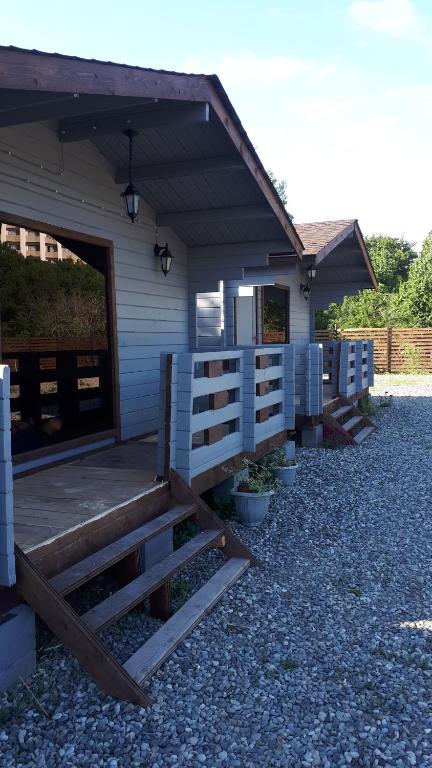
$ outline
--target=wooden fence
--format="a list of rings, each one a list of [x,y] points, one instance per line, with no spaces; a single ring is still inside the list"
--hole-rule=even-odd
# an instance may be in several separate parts
[[[404,372],[409,373],[423,372],[432,374],[432,328],[397,328],[386,327],[382,328],[356,328],[346,329],[342,331],[334,329],[320,330],[315,330],[315,341],[320,342],[331,340],[346,340],[367,339],[374,341],[374,362],[376,372],[381,373],[387,372],[398,373]]]

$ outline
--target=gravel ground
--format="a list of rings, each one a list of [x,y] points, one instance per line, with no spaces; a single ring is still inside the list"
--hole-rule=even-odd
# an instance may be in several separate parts
[[[151,681],[149,689],[158,703],[148,711],[103,697],[70,656],[54,641],[41,652],[37,670],[28,683],[38,703],[21,684],[4,699],[0,713],[0,765],[17,767],[88,766],[164,768],[177,765],[239,768],[301,766],[432,766],[432,518],[431,514],[432,460],[432,377],[380,377],[376,392],[393,392],[392,407],[377,407],[378,430],[359,448],[299,451],[298,481],[293,489],[278,495],[265,525],[253,532],[232,524],[239,536],[262,558],[263,569],[250,569]],[[136,612],[105,634],[113,650],[120,641],[126,656],[154,627],[155,622]],[[183,585],[197,587],[218,564],[218,553],[212,553],[189,569]]]

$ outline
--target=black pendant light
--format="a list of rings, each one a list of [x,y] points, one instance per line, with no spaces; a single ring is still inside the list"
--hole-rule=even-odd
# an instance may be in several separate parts
[[[134,222],[138,214],[139,202],[140,197],[138,191],[135,187],[132,180],[133,152],[133,140],[136,135],[138,135],[137,132],[131,129],[127,129],[122,132],[129,140],[129,184],[121,195],[124,201],[127,214],[131,221]]]
[[[156,242],[154,248],[154,252],[155,256],[159,258],[160,262],[161,270],[166,277],[171,268],[173,257],[168,247],[168,243],[165,244],[165,246],[161,246]]]

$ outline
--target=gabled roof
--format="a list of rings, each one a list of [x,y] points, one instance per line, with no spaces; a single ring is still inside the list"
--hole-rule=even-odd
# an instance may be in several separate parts
[[[350,219],[346,220],[340,220],[319,222],[296,224],[296,229],[302,240],[304,247],[304,256],[316,256],[320,254],[323,249],[333,248],[343,239],[354,230],[355,219]]]
[[[296,224],[296,228],[304,245],[304,251],[303,256],[312,260],[317,266],[326,259],[331,262],[330,255],[338,254],[339,266],[345,266],[348,270],[351,266],[350,260],[346,259],[344,250],[350,242],[358,255],[357,258],[362,261],[371,281],[372,287],[377,288],[377,281],[357,219],[340,220],[308,223]]]
[[[179,235],[190,247],[234,242],[275,243],[301,258],[303,248],[300,238],[218,77],[214,75],[186,74],[86,59],[54,53],[0,46],[0,92],[1,102],[0,127],[32,122],[57,121],[60,141],[90,139],[114,166],[117,184],[127,165],[127,145],[120,128],[142,125],[148,116],[160,125],[161,113],[175,113],[177,122],[173,129],[167,119],[154,141],[147,141],[147,135],[140,135],[136,141],[136,162],[142,167],[156,173],[166,172],[166,165],[174,166],[181,181],[171,186],[169,180],[161,185],[161,176],[149,178],[145,170],[140,181],[143,196],[167,225],[169,215]],[[119,126],[118,133],[105,134],[98,130],[104,119]],[[184,114],[187,109],[196,116],[195,125],[185,125]],[[183,167],[194,163],[207,169],[197,171],[197,165],[186,178]],[[202,215],[198,223],[192,222],[192,216],[198,209]],[[209,167],[208,159],[220,162],[220,167]],[[189,214],[188,221],[179,222],[183,211]]]

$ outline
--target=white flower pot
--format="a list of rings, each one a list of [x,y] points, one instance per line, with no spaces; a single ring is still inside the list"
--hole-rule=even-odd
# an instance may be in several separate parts
[[[274,494],[273,490],[263,493],[248,493],[235,490],[231,490],[231,494],[234,498],[236,509],[240,522],[247,527],[256,527],[260,525],[267,514],[271,498]]]
[[[274,473],[275,477],[281,481],[283,485],[287,486],[291,486],[294,484],[298,465],[297,464],[286,467],[279,467],[274,469]]]
[[[283,447],[285,451],[286,456],[288,460],[292,460],[295,459],[296,447],[295,441],[291,440],[286,442]]]

